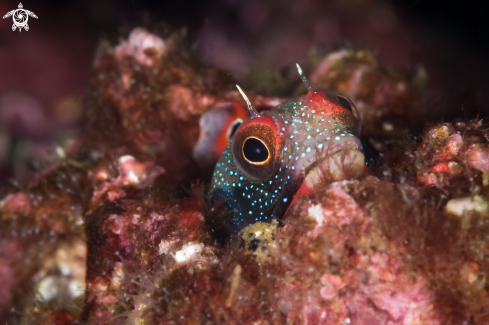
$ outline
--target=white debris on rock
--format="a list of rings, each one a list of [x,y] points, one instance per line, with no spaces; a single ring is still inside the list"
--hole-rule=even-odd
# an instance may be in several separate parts
[[[39,282],[38,287],[38,291],[39,293],[42,297],[44,301],[49,301],[55,298],[58,294],[58,288],[56,279],[52,276],[47,276]]]
[[[476,213],[480,215],[485,215],[488,211],[489,205],[486,199],[479,195],[472,197],[466,197],[453,199],[447,202],[445,208],[445,212],[456,216],[461,217],[467,212],[471,211]]]
[[[172,249],[173,249],[175,244],[178,241],[174,240],[162,240],[159,245],[159,255],[165,254],[169,254]]]
[[[324,211],[321,205],[322,204],[311,204],[308,208],[308,215],[316,220],[320,226],[323,225],[324,221]]]
[[[116,262],[114,266],[114,269],[112,273],[111,284],[111,288],[119,290],[123,283],[125,275],[125,274],[122,262]]]
[[[122,163],[124,163],[128,161],[135,161],[135,158],[133,156],[129,155],[124,155],[119,158],[119,162]]]
[[[171,254],[177,263],[181,263],[186,262],[193,258],[196,254],[198,254],[203,250],[204,246],[202,243],[188,243],[182,247],[182,249],[172,254]]]

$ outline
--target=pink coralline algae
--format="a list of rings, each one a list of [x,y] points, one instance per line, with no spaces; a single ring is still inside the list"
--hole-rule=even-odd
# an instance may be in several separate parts
[[[154,162],[141,163],[136,161],[134,157],[128,155],[119,157],[117,164],[118,176],[114,179],[110,179],[109,172],[104,164],[95,169],[93,177],[94,183],[105,181],[95,186],[90,203],[89,210],[95,209],[95,208],[104,203],[103,199],[105,196],[107,202],[113,202],[117,199],[125,196],[124,188],[129,187],[133,187],[142,188],[146,187],[152,183],[156,177],[164,173],[165,171],[162,167],[154,165]]]
[[[320,276],[317,284],[310,284],[310,290],[317,288],[318,293],[305,291],[304,296],[315,297],[316,301],[311,304],[306,303],[288,302],[289,306],[300,306],[302,309],[294,309],[295,317],[306,319],[308,324],[334,324],[337,319],[342,319],[343,323],[359,324],[363,323],[388,324],[409,324],[415,322],[429,324],[440,324],[440,318],[434,307],[434,298],[424,275],[411,269],[403,260],[408,253],[403,244],[399,246],[382,233],[380,221],[374,214],[367,215],[357,202],[364,200],[356,198],[358,191],[365,191],[366,182],[373,184],[372,188],[390,186],[372,178],[368,178],[363,181],[345,181],[334,183],[325,189],[319,202],[317,198],[303,204],[303,215],[313,219],[315,223],[310,231],[298,238],[298,245],[294,250],[301,250],[310,261],[309,269],[302,270],[315,275],[302,274],[311,281],[322,268],[326,272]],[[296,225],[292,223],[282,229],[288,232],[295,232]],[[296,283],[293,290],[295,294],[307,288]],[[321,309],[320,306],[326,301],[330,303]],[[295,278],[302,278],[296,274]]]
[[[486,142],[486,127],[482,125],[482,120],[477,120],[467,124],[458,122],[454,125],[446,123],[429,128],[426,132],[422,142],[418,147],[416,153],[405,153],[408,155],[416,155],[414,162],[417,173],[417,177],[419,182],[424,185],[430,185],[442,188],[454,183],[457,179],[466,177],[474,172],[485,174],[489,169],[489,147]]]
[[[123,60],[128,57],[132,57],[141,65],[147,67],[153,66],[158,61],[159,61],[166,51],[166,45],[164,40],[153,34],[149,33],[145,30],[141,28],[135,28],[130,34],[128,40],[117,46],[114,53],[115,57],[120,60]]]
[[[214,230],[229,223],[229,213],[219,204],[211,205],[203,179],[210,179],[191,156],[199,136],[199,117],[224,105],[244,105],[227,74],[201,64],[192,52],[186,51],[178,34],[163,38],[140,28],[131,33],[128,40],[115,47],[101,46],[97,55],[86,101],[88,120],[86,134],[57,149],[55,156],[26,183],[14,189],[0,201],[0,322],[11,324],[376,324],[489,324],[488,262],[489,254],[489,138],[487,124],[480,120],[426,125],[418,138],[400,138],[402,131],[418,132],[422,112],[422,82],[416,75],[408,76],[384,69],[370,52],[340,51],[327,56],[312,75],[316,86],[345,92],[358,103],[369,141],[384,152],[372,169],[353,170],[339,157],[332,172],[330,164],[320,164],[309,173],[281,222],[251,225],[225,243],[216,240]],[[283,99],[248,94],[258,109],[269,109]]]

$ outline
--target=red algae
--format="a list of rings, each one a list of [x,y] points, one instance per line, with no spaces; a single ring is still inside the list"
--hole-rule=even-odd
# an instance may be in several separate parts
[[[281,224],[251,224],[242,234],[221,245],[213,236],[217,223],[226,223],[226,211],[211,205],[199,178],[204,178],[191,154],[199,135],[199,116],[223,103],[242,104],[227,74],[201,64],[183,45],[178,34],[163,38],[138,27],[116,48],[105,44],[98,52],[86,101],[88,125],[86,134],[58,151],[56,156],[26,184],[0,200],[0,322],[43,324],[487,324],[489,312],[488,264],[489,248],[489,138],[487,126],[481,120],[427,125],[417,140],[399,137],[404,131],[416,132],[420,124],[423,81],[419,75],[405,76],[383,68],[369,52],[339,51],[325,58],[313,75],[315,85],[345,92],[355,99],[364,118],[366,136],[385,151],[371,170],[348,170],[348,163],[338,179],[325,163],[308,179],[307,186],[299,191]],[[259,108],[268,109],[282,99],[249,95]]]

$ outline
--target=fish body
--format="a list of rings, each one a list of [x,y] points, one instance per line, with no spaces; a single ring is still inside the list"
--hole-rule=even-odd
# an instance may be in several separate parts
[[[333,92],[325,92],[310,87],[307,94],[279,105],[274,109],[258,113],[249,105],[252,115],[242,122],[229,142],[214,170],[211,186],[212,203],[222,202],[233,214],[231,225],[222,231],[220,235],[225,237],[238,232],[245,227],[256,222],[270,222],[275,219],[281,219],[308,172],[324,159],[339,152],[347,150],[362,151],[362,144],[359,138],[361,125],[358,116],[355,116],[353,103],[343,95]]]

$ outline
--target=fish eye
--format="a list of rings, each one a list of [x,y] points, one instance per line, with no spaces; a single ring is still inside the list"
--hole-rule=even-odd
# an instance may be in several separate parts
[[[262,113],[259,118],[249,119],[243,122],[237,130],[232,141],[232,151],[234,160],[239,171],[245,175],[251,181],[262,182],[272,177],[280,165],[280,158],[284,145],[284,139],[280,134],[279,127],[276,120]]]
[[[243,142],[242,149],[242,153],[243,157],[248,163],[256,165],[262,165],[267,163],[270,158],[270,152],[267,146],[263,141],[256,137],[249,137]]]
[[[231,124],[228,130],[228,138],[231,139],[234,135],[239,127],[243,121],[243,120],[238,118]]]

